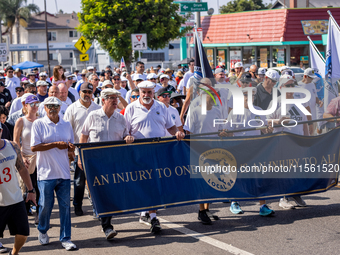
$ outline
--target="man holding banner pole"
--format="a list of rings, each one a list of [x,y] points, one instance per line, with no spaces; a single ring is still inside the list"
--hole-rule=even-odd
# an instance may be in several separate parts
[[[108,88],[101,91],[102,108],[92,111],[85,120],[81,134],[79,143],[95,142],[114,141],[125,140],[127,144],[134,142],[134,137],[128,134],[127,126],[124,118],[121,114],[115,111],[118,105],[118,97],[121,93],[116,90],[111,88]],[[107,217],[102,217],[101,220],[102,227],[108,241],[118,234],[113,228],[111,222],[112,216]],[[83,169],[79,156],[78,164],[79,168]]]
[[[175,125],[170,113],[164,104],[154,100],[154,91],[155,83],[148,81],[144,81],[138,84],[138,87],[140,91],[140,98],[127,106],[124,116],[128,127],[128,131],[133,137],[138,139],[149,138],[162,137],[166,136],[166,130],[172,135],[176,137],[179,141],[184,138],[185,134],[177,129],[176,125]],[[149,212],[151,225],[150,232],[155,233],[161,231],[161,227],[156,215],[156,210],[150,210]],[[145,223],[149,224],[149,219],[146,214],[146,212],[142,212],[140,221],[145,219]]]

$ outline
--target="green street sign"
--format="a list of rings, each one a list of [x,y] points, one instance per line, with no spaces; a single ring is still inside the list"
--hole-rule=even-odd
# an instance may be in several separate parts
[[[199,12],[208,11],[208,6],[207,2],[180,2],[180,12]]]

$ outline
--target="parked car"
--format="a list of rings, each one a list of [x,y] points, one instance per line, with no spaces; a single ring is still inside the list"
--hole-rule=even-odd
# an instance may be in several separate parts
[[[295,78],[297,81],[298,82],[302,80],[304,75],[304,70],[299,67],[289,67],[289,69],[293,71],[295,76]],[[277,71],[281,76],[281,73],[282,67],[273,67],[275,68],[270,68],[267,70],[273,70]]]

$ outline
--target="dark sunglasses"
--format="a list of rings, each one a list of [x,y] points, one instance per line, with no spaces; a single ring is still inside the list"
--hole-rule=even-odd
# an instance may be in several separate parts
[[[171,95],[169,94],[162,94],[161,96],[164,98],[170,98]]]
[[[13,71],[8,71],[8,73],[13,73]]]
[[[114,79],[112,80],[118,81],[121,79],[119,78],[118,79]]]
[[[94,92],[89,90],[83,90],[85,91],[81,91],[85,94],[92,94]]]
[[[152,78],[149,80],[156,80],[156,78]]]
[[[16,92],[23,92],[25,90],[23,89],[16,89]]]
[[[94,81],[99,81],[101,79],[94,79]]]
[[[283,86],[288,88],[289,87],[295,87],[295,85],[293,84],[286,84],[288,85],[285,85]]]
[[[81,76],[85,76],[85,74],[81,74]]]
[[[57,109],[59,108],[59,105],[53,105],[55,104],[51,105],[52,104],[48,105],[44,105],[49,109],[54,109],[52,108]]]
[[[141,96],[137,95],[134,95],[130,97],[133,99],[137,99]]]
[[[74,78],[70,77],[66,79],[71,80]]]
[[[37,94],[37,92],[35,91],[29,91],[29,93],[33,94]]]

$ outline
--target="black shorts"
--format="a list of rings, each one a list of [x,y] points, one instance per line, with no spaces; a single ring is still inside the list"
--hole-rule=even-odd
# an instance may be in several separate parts
[[[24,201],[8,206],[0,206],[0,237],[3,238],[3,233],[6,227],[7,224],[11,235],[17,235],[29,236],[29,227],[27,214]]]

